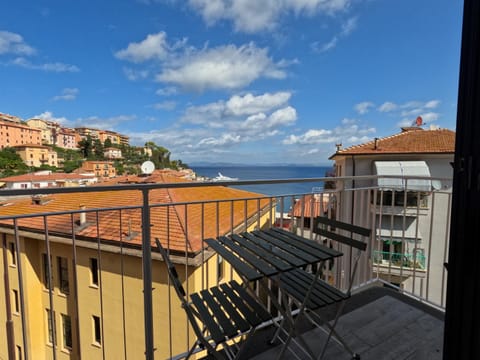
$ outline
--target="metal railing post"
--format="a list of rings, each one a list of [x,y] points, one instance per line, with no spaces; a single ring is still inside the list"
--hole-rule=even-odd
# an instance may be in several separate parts
[[[142,189],[143,200],[142,213],[142,256],[143,278],[144,306],[144,318],[145,340],[145,358],[148,360],[154,360],[154,354],[153,319],[152,290],[152,263],[150,231],[151,224],[150,219],[149,196],[149,189]]]

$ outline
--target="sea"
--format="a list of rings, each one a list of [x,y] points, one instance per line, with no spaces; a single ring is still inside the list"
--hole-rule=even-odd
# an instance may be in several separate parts
[[[214,178],[220,173],[225,176],[232,178],[238,178],[238,180],[268,180],[291,179],[300,179],[325,177],[328,172],[332,171],[332,167],[318,166],[191,166],[192,170],[199,176]],[[287,195],[294,195],[310,193],[314,190],[323,189],[323,182],[318,182],[289,183],[279,184],[254,185],[232,186],[243,190],[274,196]],[[290,206],[291,198],[286,197],[284,205],[287,210]]]

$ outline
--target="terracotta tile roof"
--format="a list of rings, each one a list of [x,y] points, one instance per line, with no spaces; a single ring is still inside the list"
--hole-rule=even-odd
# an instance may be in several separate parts
[[[300,199],[295,202],[293,209],[293,217],[302,217],[302,206],[303,208],[303,217],[308,218],[315,217],[324,215],[328,208],[329,198],[329,193],[321,194],[317,194],[305,195],[304,202]]]
[[[28,181],[26,182],[34,181],[32,182],[45,181],[50,181],[73,180],[90,179],[93,177],[76,174],[66,173],[51,173],[53,174],[44,175],[26,174],[1,178],[0,177],[0,181],[5,182],[23,182]]]
[[[173,250],[195,253],[202,248],[202,239],[225,234],[244,223],[245,215],[250,218],[257,213],[257,200],[251,200],[246,203],[242,201],[230,202],[219,202],[217,215],[217,203],[162,206],[151,206],[151,226],[152,245],[156,236]],[[30,197],[16,201],[12,200],[10,205],[0,206],[0,216],[79,210],[81,205],[85,205],[87,209],[110,208],[124,206],[140,206],[142,202],[142,192],[137,190],[125,190],[121,191],[88,192],[68,194],[47,195],[48,200],[42,205],[33,205]],[[98,235],[103,241],[117,243],[121,239],[126,244],[137,246],[141,244],[141,209],[129,209],[120,211],[98,211],[98,229],[96,225],[96,212],[87,212],[87,226],[75,228],[76,237],[96,241]],[[204,201],[259,197],[259,194],[222,186],[210,186],[206,187],[150,190],[149,203],[157,205],[184,202]],[[66,235],[71,238],[71,228],[70,215],[47,216],[49,234]],[[18,226],[24,229],[44,233],[43,217],[19,219]],[[166,176],[163,182],[185,182],[185,179]],[[269,199],[260,200],[260,210],[269,207]],[[0,220],[0,224],[5,224],[12,225],[12,220]],[[78,224],[80,214],[74,214],[74,221]],[[128,239],[129,229],[132,236]]]
[[[410,153],[454,153],[455,149],[455,132],[447,129],[427,130],[420,128],[405,128],[402,132],[394,135],[370,141],[366,143],[352,146],[338,151],[329,158],[329,160],[339,156],[348,155],[372,155]]]

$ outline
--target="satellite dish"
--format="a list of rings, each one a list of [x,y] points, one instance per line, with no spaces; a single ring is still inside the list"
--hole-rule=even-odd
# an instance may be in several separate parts
[[[146,161],[142,163],[141,168],[143,174],[147,174],[148,175],[152,173],[155,169],[155,166],[153,162],[151,161]]]

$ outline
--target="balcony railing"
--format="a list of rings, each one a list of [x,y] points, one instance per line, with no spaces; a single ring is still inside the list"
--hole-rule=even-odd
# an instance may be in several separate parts
[[[387,265],[391,264],[398,267],[425,269],[425,256],[422,254],[414,254],[394,253],[383,251],[379,251],[375,250],[373,253],[373,261],[383,265]]]
[[[278,226],[319,241],[328,242],[313,233],[313,216],[327,216],[371,228],[372,234],[365,253],[360,260],[354,287],[358,292],[366,286],[387,284],[423,302],[443,310],[445,302],[446,274],[443,265],[447,257],[451,196],[450,188],[412,193],[401,192],[372,185],[378,177],[346,177],[336,178],[292,179],[206,183],[145,184],[55,189],[11,190],[0,192],[0,231],[3,243],[3,258],[5,303],[0,301],[0,321],[7,324],[7,336],[0,343],[0,358],[7,358],[11,351],[19,350],[25,358],[148,358],[182,357],[196,339],[171,289],[160,257],[151,247],[158,236],[169,249],[187,292],[195,292],[237,277],[229,265],[204,245],[203,239],[260,228]],[[325,269],[325,279],[339,287],[344,287],[350,271],[350,257],[347,249],[341,249],[345,254]],[[269,195],[231,193],[227,198],[225,191],[214,191],[211,198],[205,199],[206,188],[211,186],[252,190],[268,185]],[[313,185],[314,192],[288,194],[275,192],[275,186],[290,183]],[[396,196],[408,196],[402,211],[392,211],[399,207]],[[335,189],[322,190],[325,181],[335,182]],[[391,251],[383,252],[385,241],[391,242]],[[40,193],[44,201],[31,203],[32,196],[37,199]],[[269,299],[265,297],[266,306],[271,307]]]

